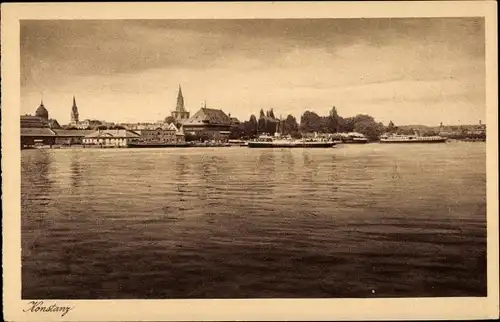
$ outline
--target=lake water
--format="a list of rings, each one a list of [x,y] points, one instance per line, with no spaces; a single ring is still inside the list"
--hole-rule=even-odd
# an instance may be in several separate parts
[[[386,145],[381,144],[345,145],[330,149],[250,149],[242,147],[219,148],[151,149],[66,149],[22,151],[22,295],[24,299],[227,298],[299,298],[454,296],[486,296],[486,147],[484,143],[455,142],[444,144]]]

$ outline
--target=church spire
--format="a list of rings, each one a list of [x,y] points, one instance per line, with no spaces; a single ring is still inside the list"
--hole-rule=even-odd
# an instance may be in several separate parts
[[[179,84],[179,89],[177,98],[177,102],[176,111],[181,112],[185,112],[184,101],[184,100],[181,87]]]
[[[78,108],[77,108],[75,96],[73,94],[73,102],[71,114],[71,122],[74,123],[78,123],[79,121],[79,117]]]
[[[172,117],[176,120],[177,123],[182,123],[188,119],[189,119],[190,114],[186,109],[184,103],[184,99],[181,87],[179,83],[176,108],[171,113]]]

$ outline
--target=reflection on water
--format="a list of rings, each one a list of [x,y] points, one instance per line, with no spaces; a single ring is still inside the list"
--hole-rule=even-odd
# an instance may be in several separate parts
[[[482,296],[486,295],[485,145],[480,143],[451,143],[442,145],[391,146],[387,145],[342,146],[332,149],[258,149],[236,148],[105,150],[96,149],[22,150],[22,298],[69,298],[82,299],[129,298],[370,297],[441,296]]]
[[[83,172],[82,166],[80,162],[80,154],[76,153],[74,153],[71,157],[71,165],[70,169],[71,177],[71,186],[76,189],[80,186],[82,178],[82,170]]]

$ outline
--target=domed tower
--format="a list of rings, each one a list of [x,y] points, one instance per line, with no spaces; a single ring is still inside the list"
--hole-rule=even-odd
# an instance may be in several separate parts
[[[47,120],[49,119],[49,115],[48,111],[45,107],[42,100],[39,107],[37,109],[35,113],[36,116],[39,117],[43,118],[43,119]]]

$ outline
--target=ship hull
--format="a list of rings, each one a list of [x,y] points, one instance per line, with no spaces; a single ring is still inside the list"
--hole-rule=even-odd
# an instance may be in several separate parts
[[[287,143],[267,142],[248,142],[248,147],[251,148],[330,148],[335,146],[335,142],[301,142]]]
[[[368,142],[369,141],[361,140],[346,140],[341,143],[348,144],[367,144]]]
[[[187,147],[191,146],[187,143],[165,144],[147,144],[135,143],[131,143],[127,145],[130,148],[174,148]]]
[[[422,143],[426,144],[445,143],[446,143],[447,139],[445,137],[444,139],[434,140],[380,140],[380,143],[389,144],[413,144],[418,143],[422,144]]]

